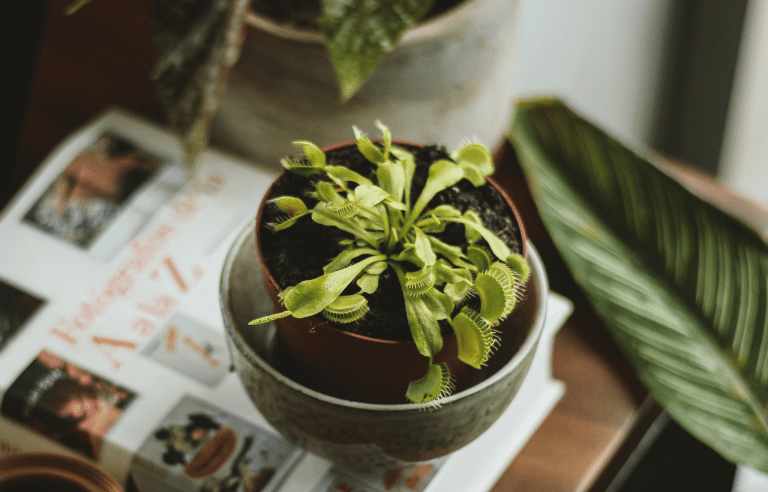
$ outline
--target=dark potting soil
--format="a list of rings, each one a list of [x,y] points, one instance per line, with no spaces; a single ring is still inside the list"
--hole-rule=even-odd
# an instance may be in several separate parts
[[[252,11],[277,23],[303,29],[319,30],[318,22],[321,10],[321,0],[253,0],[251,7]],[[465,0],[435,0],[434,4],[425,17],[425,20],[438,16],[464,1]]]
[[[263,212],[259,236],[266,265],[282,289],[323,275],[323,269],[342,249],[337,243],[343,239],[350,239],[351,235],[336,228],[319,225],[306,216],[287,229],[276,232],[267,226],[286,215],[275,207],[266,206]],[[514,215],[499,192],[489,184],[476,188],[467,179],[436,195],[427,207],[432,208],[441,204],[449,204],[463,212],[471,208],[481,217],[485,226],[505,242],[512,252],[521,253],[521,236]],[[407,321],[402,291],[395,272],[389,267],[380,277],[378,290],[373,294],[367,295],[370,311],[356,322],[338,325],[340,329],[376,338],[403,341],[412,340]],[[286,172],[274,183],[268,199],[286,195],[301,197],[311,210],[318,201],[306,195],[314,190],[314,182],[329,179],[323,175],[305,177]],[[439,159],[450,158],[445,150],[432,146],[423,148],[405,147],[415,155],[417,166],[411,193],[412,203],[416,201],[426,181],[429,165]],[[375,168],[354,146],[336,150],[327,155],[328,165],[342,164],[375,182]],[[436,235],[441,240],[465,249],[467,245],[463,225],[449,224],[443,233]],[[453,332],[447,321],[443,320],[439,322],[444,336]],[[353,282],[344,294],[358,293],[359,287]]]

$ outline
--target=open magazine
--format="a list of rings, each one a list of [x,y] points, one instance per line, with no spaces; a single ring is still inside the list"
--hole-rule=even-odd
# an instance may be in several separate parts
[[[33,450],[77,454],[91,459],[126,485],[130,479],[139,491],[302,492],[487,491],[563,394],[563,385],[551,378],[552,337],[573,309],[569,301],[550,294],[546,327],[528,376],[514,401],[494,426],[466,448],[436,461],[395,469],[353,470],[338,468],[283,439],[258,413],[230,368],[218,298],[219,277],[230,244],[255,215],[261,198],[279,170],[255,166],[209,150],[201,155],[197,172],[191,177],[183,164],[181,147],[173,135],[125,112],[113,109],[66,140],[52,153],[0,217],[0,454]]]

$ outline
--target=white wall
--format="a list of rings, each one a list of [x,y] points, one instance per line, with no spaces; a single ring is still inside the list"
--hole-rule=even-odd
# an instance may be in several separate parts
[[[763,205],[768,206],[768,0],[751,0],[748,4],[743,35],[726,126],[718,173],[721,180],[730,187]]]
[[[518,29],[518,53],[515,84],[517,93],[522,97],[541,95],[556,95],[562,98],[574,109],[628,144],[647,146],[652,135],[652,125],[662,73],[663,50],[665,46],[671,14],[670,0],[521,0]]]

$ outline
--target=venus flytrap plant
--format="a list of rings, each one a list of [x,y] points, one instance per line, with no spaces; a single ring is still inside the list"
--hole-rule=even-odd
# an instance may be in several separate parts
[[[284,220],[271,225],[277,231],[288,228],[305,216],[322,225],[335,227],[351,234],[355,238],[341,242],[343,250],[325,266],[323,275],[287,288],[279,296],[285,311],[251,321],[251,325],[266,323],[286,316],[303,317],[321,315],[334,323],[343,324],[359,320],[368,310],[366,295],[377,291],[380,275],[389,268],[393,270],[402,289],[407,319],[416,348],[429,362],[427,372],[421,379],[411,381],[405,396],[413,403],[436,405],[439,399],[450,394],[454,388],[450,372],[446,363],[435,363],[434,358],[444,346],[438,321],[447,319],[457,336],[459,360],[475,368],[483,366],[499,342],[498,324],[513,311],[530,271],[524,258],[510,251],[506,244],[483,225],[479,216],[471,210],[463,212],[449,205],[440,205],[430,209],[427,205],[437,194],[466,178],[475,186],[482,186],[495,170],[490,152],[478,143],[467,144],[450,155],[451,159],[441,159],[431,164],[424,188],[412,204],[411,187],[416,167],[415,158],[410,152],[394,145],[388,128],[377,122],[383,136],[381,145],[374,144],[358,128],[354,129],[358,149],[375,167],[376,183],[343,166],[329,165],[322,151],[312,143],[304,141],[294,142],[305,154],[304,160],[282,159],[281,164],[291,172],[307,176],[327,177],[330,181],[318,180],[313,195],[319,202],[310,210],[300,198],[284,196],[270,201],[287,215]],[[436,236],[450,223],[462,224],[469,246],[465,249],[445,243]],[[479,311],[464,305],[472,294],[479,298]],[[487,246],[475,244],[483,239]]]

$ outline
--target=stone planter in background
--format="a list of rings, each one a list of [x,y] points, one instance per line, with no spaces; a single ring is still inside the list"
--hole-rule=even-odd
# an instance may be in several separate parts
[[[340,102],[337,83],[320,33],[283,27],[251,14],[247,22],[248,30],[240,60],[233,69],[222,105],[212,124],[212,144],[259,163],[277,168],[280,158],[296,152],[290,142],[301,139],[325,146],[344,139],[353,123],[373,134],[375,120],[385,121],[393,133],[406,140],[430,143],[441,142],[454,149],[468,137],[476,139],[494,151],[501,145],[509,124],[513,94],[512,85],[516,17],[520,0],[468,0],[455,8],[408,31],[393,51],[384,57],[381,64],[356,95],[345,103]]]

